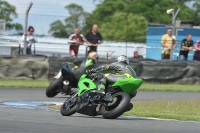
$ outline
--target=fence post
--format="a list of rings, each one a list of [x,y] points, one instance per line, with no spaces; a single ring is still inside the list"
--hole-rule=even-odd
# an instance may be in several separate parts
[[[86,46],[86,52],[85,56],[87,59],[88,47],[89,46]]]
[[[173,47],[175,43],[175,37],[174,39],[175,35],[175,21],[178,14],[180,10],[179,8],[176,12],[175,14],[173,9],[172,14],[172,42],[170,54],[170,60],[173,60]]]
[[[18,56],[19,55],[20,55],[21,48],[21,44],[19,44]]]
[[[33,4],[32,2],[31,2],[28,7],[26,11],[25,22],[24,37],[25,35],[24,40],[24,49],[23,52],[25,56],[26,54],[26,52],[27,48],[26,50],[27,46],[27,40],[26,42],[27,37],[27,33],[26,30],[27,32],[28,18],[28,14]]]
[[[128,18],[129,12],[126,17],[126,57],[127,55],[127,47],[128,35]]]
[[[35,54],[35,43],[34,45],[34,56]]]

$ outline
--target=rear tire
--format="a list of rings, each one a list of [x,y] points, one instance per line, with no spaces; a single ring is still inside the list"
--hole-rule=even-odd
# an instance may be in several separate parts
[[[130,98],[129,94],[128,94],[124,92],[119,92],[115,94],[114,93],[113,97],[117,97],[117,100],[115,104],[110,107],[108,106],[102,106],[102,111],[101,109],[102,115],[105,119],[115,119],[122,115],[125,111],[126,112],[129,107],[130,102]]]
[[[74,114],[75,112],[76,114],[77,103],[77,99],[79,98],[76,97],[72,100],[74,100],[73,103],[70,99],[69,101],[70,98],[65,101],[62,106],[60,110],[60,113],[64,116],[70,116]],[[70,104],[67,106],[66,108],[66,104]]]
[[[48,97],[52,97],[56,96],[59,92],[58,88],[58,84],[62,83],[63,82],[63,78],[61,77],[57,79],[54,79],[50,84],[46,90],[46,96]]]

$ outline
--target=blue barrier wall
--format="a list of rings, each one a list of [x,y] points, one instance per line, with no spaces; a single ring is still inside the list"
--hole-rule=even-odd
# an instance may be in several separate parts
[[[159,47],[161,48],[162,47],[160,42],[163,35],[166,34],[167,28],[169,27],[148,27],[147,30],[146,45],[149,47],[157,47],[154,49],[155,48],[147,49],[146,52],[146,58],[150,58],[158,60],[161,59],[161,49],[155,49]],[[181,48],[181,41],[185,38],[188,33],[192,34],[194,43],[199,39],[200,39],[200,29],[192,28],[176,28],[175,35],[176,33],[177,44],[178,42],[177,48]],[[188,60],[193,60],[193,57],[194,51],[190,51],[189,54],[191,54],[188,58]],[[177,60],[177,56],[175,54],[173,57],[173,60]],[[175,50],[172,52],[176,53],[179,53],[179,50]]]

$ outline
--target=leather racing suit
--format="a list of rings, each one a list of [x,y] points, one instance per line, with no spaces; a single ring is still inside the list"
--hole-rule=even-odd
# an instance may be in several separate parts
[[[93,69],[92,71],[94,72],[111,71],[111,72],[107,74],[104,74],[103,78],[100,79],[98,87],[98,90],[103,89],[105,89],[105,86],[108,84],[112,84],[116,82],[117,80],[125,78],[137,78],[137,76],[134,70],[128,65],[122,62],[114,62],[114,63],[103,65]],[[110,73],[113,71],[110,70],[114,70],[114,73]]]

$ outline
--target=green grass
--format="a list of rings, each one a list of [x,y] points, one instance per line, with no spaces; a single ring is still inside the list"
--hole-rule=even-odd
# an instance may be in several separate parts
[[[143,90],[156,91],[174,91],[189,92],[200,92],[200,85],[188,84],[156,84],[144,83],[139,89],[139,90]]]
[[[183,120],[200,121],[200,99],[189,99],[191,100],[171,101],[167,100],[161,101],[139,101],[133,102],[134,106],[134,108],[130,111],[123,114],[125,115],[141,117],[145,117],[158,118],[166,119]],[[48,108],[55,110],[60,110],[61,106],[48,106]]]
[[[21,88],[47,88],[50,82],[51,81],[39,80],[28,80],[12,79],[0,79],[0,87],[6,87]]]
[[[143,101],[133,102],[134,108],[130,111],[125,113],[125,115],[133,116],[146,117],[160,118],[167,119],[186,120],[200,121],[200,99],[192,99],[188,100],[181,100],[171,101],[167,100],[161,101]]]
[[[143,83],[141,87],[140,86],[139,90],[158,91],[173,91],[190,92],[200,92],[200,87],[199,85],[189,84],[157,84]],[[52,81],[44,80],[29,80],[11,79],[0,79],[0,87],[8,87],[25,88],[47,88],[49,84]]]

